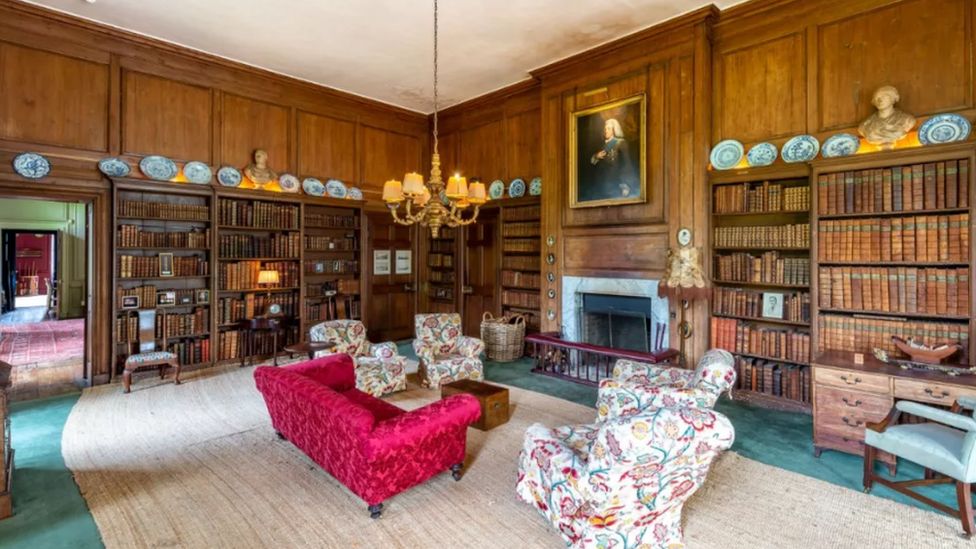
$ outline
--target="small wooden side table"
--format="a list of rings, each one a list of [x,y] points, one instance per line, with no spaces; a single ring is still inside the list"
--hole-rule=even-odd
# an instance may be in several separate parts
[[[246,319],[239,321],[239,328],[242,332],[240,340],[241,367],[246,366],[245,362],[248,361],[253,365],[253,359],[255,339],[255,332],[271,332],[273,339],[273,364],[277,367],[278,335],[283,328],[285,323],[285,317],[253,317],[255,318]]]
[[[441,390],[441,398],[456,394],[469,394],[477,398],[481,409],[481,415],[478,421],[472,426],[480,430],[486,431],[508,422],[509,418],[509,390],[505,388],[478,381],[465,379],[442,385]]]
[[[296,354],[307,354],[309,359],[310,360],[314,359],[314,354],[318,352],[331,350],[335,346],[335,342],[329,341],[307,341],[284,346],[284,350],[291,355]]]

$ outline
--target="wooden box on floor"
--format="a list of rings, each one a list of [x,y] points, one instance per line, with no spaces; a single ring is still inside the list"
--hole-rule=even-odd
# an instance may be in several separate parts
[[[486,431],[508,422],[509,418],[509,390],[505,388],[473,380],[460,380],[441,386],[441,399],[456,394],[469,394],[477,398],[481,407],[482,414],[477,423],[471,425],[480,430]]]

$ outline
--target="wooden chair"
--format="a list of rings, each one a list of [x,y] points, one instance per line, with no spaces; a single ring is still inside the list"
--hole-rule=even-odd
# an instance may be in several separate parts
[[[139,322],[139,353],[129,356],[126,360],[123,375],[124,392],[129,394],[131,386],[131,375],[136,370],[149,367],[158,366],[160,370],[160,379],[164,378],[166,365],[175,368],[175,384],[180,384],[180,378],[181,366],[177,356],[172,352],[156,350],[156,312],[152,310],[138,312]]]
[[[961,397],[947,410],[911,401],[898,401],[884,421],[866,424],[863,483],[865,492],[870,492],[874,481],[960,519],[967,539],[974,533],[974,514],[971,491],[976,481],[976,414],[961,414],[963,409],[976,409],[976,399]],[[874,463],[879,449],[925,467],[925,478],[897,482],[875,474]],[[958,509],[953,509],[913,491],[911,487],[950,483],[956,484]],[[897,425],[901,412],[929,420],[929,422]]]

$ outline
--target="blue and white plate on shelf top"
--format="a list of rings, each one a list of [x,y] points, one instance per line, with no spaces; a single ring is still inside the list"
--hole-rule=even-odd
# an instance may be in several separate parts
[[[855,135],[848,133],[841,133],[830,136],[823,144],[821,153],[824,158],[830,158],[850,156],[856,153],[860,145],[860,139]]]
[[[541,177],[535,177],[530,181],[529,188],[529,195],[534,196],[538,196],[542,194],[542,181]]]
[[[303,180],[302,187],[305,193],[312,196],[324,196],[325,192],[325,185],[320,180],[310,177]]]
[[[291,174],[284,174],[279,177],[279,185],[284,192],[293,193],[297,193],[301,187],[301,184],[297,177]]]
[[[524,196],[526,190],[526,186],[524,181],[520,178],[516,178],[510,183],[508,191],[510,197],[516,198]]]
[[[792,138],[783,145],[782,152],[782,157],[785,162],[790,163],[794,163],[810,161],[816,157],[819,151],[820,147],[819,141],[811,135],[800,135]]]
[[[345,199],[348,193],[347,188],[343,182],[337,179],[330,179],[325,183],[326,193],[331,197],[341,199]]]
[[[143,158],[139,163],[140,169],[143,174],[151,179],[159,181],[169,181],[176,177],[179,171],[175,163],[171,160],[163,156],[157,155],[151,155]]]
[[[183,173],[188,182],[196,184],[210,184],[212,177],[212,169],[206,164],[199,161],[191,161],[184,165],[183,169]]]
[[[220,185],[228,187],[238,187],[242,181],[242,175],[235,167],[225,166],[218,170],[217,179]]]
[[[750,167],[760,167],[772,165],[778,156],[778,149],[771,143],[767,142],[763,142],[752,146],[746,156]]]
[[[356,200],[363,200],[363,195],[362,190],[357,187],[349,187],[347,195],[349,199]]]
[[[25,152],[15,157],[13,161],[13,169],[20,175],[26,178],[33,179],[39,179],[45,177],[50,172],[51,166],[49,161],[43,156],[39,154],[30,152]]]
[[[129,164],[122,159],[117,157],[108,157],[99,161],[98,166],[100,171],[104,174],[110,177],[126,177],[131,171]]]
[[[968,119],[962,116],[955,114],[941,114],[932,117],[925,121],[920,127],[918,131],[918,137],[920,142],[924,145],[942,144],[965,140],[970,134],[972,127]]]
[[[489,198],[494,200],[502,198],[504,194],[505,190],[505,185],[503,181],[499,179],[495,179],[489,186],[488,191]]]
[[[734,168],[742,159],[744,152],[743,146],[739,141],[732,139],[728,139],[720,142],[713,147],[710,156],[710,161],[713,167],[718,170],[726,170]]]

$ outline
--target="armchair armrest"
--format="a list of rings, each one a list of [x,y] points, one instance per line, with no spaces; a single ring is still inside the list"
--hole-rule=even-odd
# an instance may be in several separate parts
[[[397,452],[414,445],[436,444],[436,437],[453,430],[464,430],[479,419],[481,412],[478,400],[470,395],[461,394],[448,397],[420,408],[377,423],[367,441],[365,447],[365,455],[368,461],[390,452]]]
[[[474,358],[479,357],[485,348],[485,344],[480,339],[463,335],[459,337],[457,348],[458,353],[465,357]]]
[[[434,342],[424,340],[420,338],[413,339],[412,345],[415,353],[420,361],[429,363],[433,361],[436,349],[436,343]]]
[[[964,396],[960,396],[955,402],[963,409],[976,410],[976,398]]]
[[[897,410],[921,417],[965,431],[976,432],[976,420],[971,417],[937,408],[916,402],[908,401],[898,401],[895,406]]]
[[[390,341],[376,344],[366,341],[365,346],[365,354],[374,358],[386,360],[392,359],[398,355],[398,350],[397,346],[394,342]]]
[[[600,384],[596,406],[599,420],[636,415],[643,413],[649,409],[686,407],[711,408],[714,404],[717,396],[711,392],[696,388],[686,388],[678,386],[622,383],[614,379],[603,379]]]
[[[575,452],[561,440],[553,435],[552,430],[541,424],[537,423],[530,426],[524,435],[522,452],[520,457],[519,476],[530,475],[539,475],[538,481],[549,495],[549,502],[544,502],[552,518],[557,518],[562,515],[573,515],[577,509],[562,509],[556,506],[565,500],[552,492],[571,492],[574,497],[569,497],[568,501],[576,502],[580,508],[588,503],[596,505],[605,500],[606,489],[601,491],[599,486],[591,486],[586,470],[587,464],[579,458]]]
[[[644,384],[654,384],[684,387],[691,385],[694,372],[690,370],[686,370],[672,366],[650,364],[624,359],[620,359],[615,363],[612,375],[612,379],[623,382],[628,381],[638,382]]]

